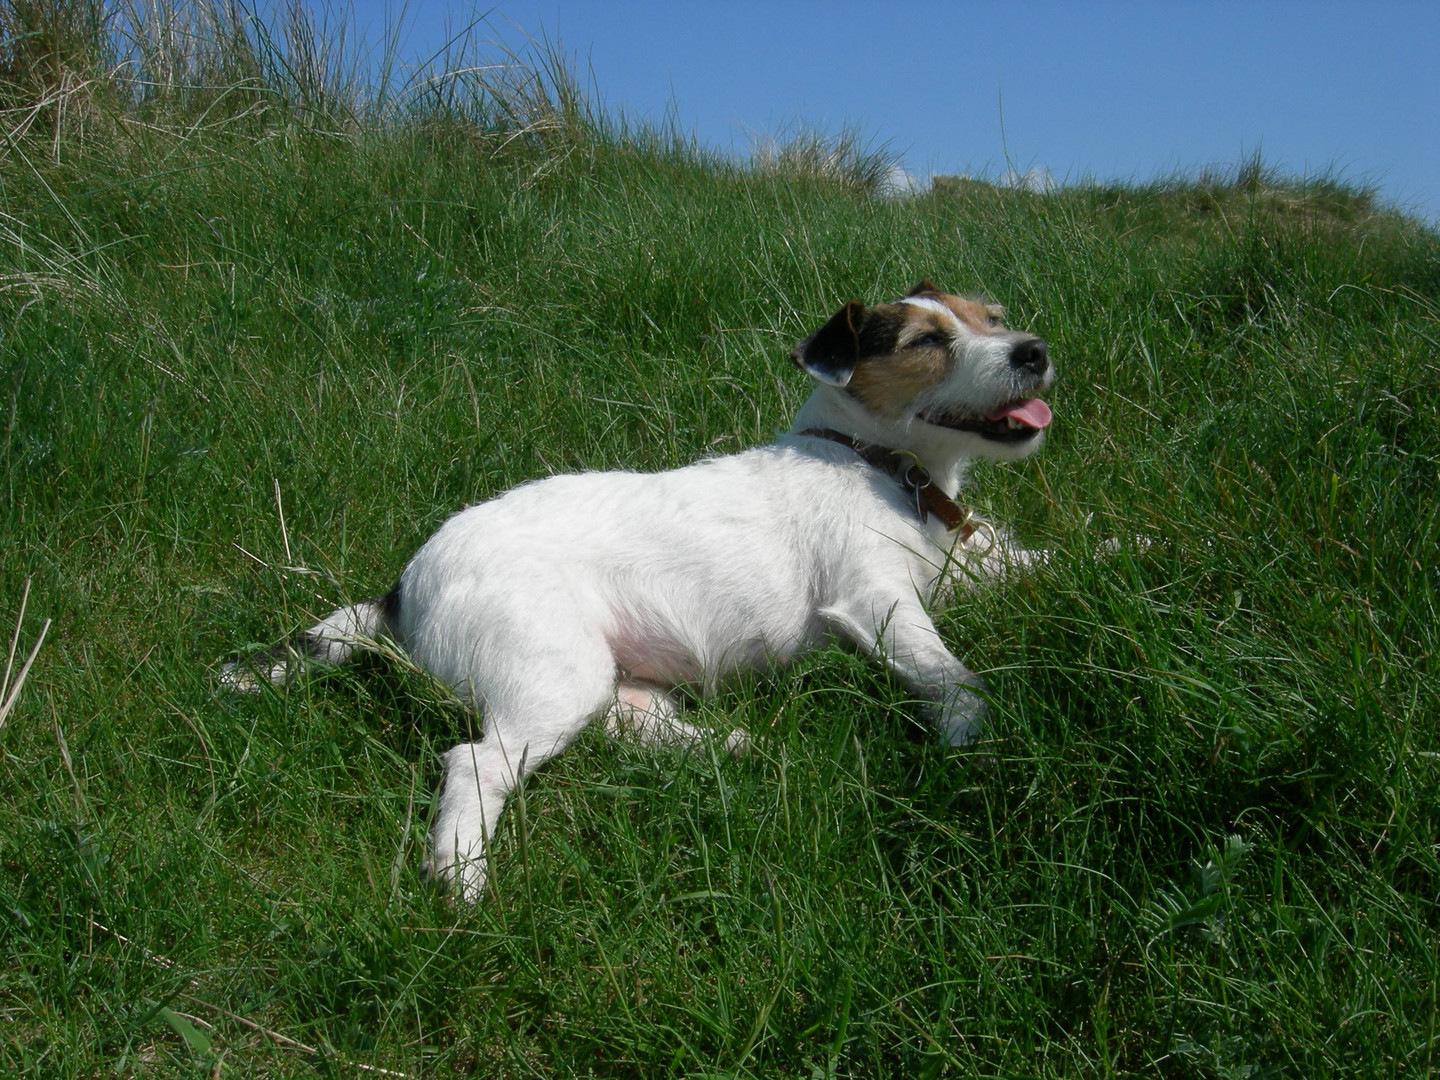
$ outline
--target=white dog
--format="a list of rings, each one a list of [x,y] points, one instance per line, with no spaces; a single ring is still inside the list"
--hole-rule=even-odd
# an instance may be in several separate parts
[[[907,687],[933,702],[940,740],[958,746],[975,739],[983,709],[979,678],[945,648],[925,607],[960,562],[971,576],[994,576],[1035,556],[1009,546],[953,502],[970,458],[1017,459],[1037,450],[1052,413],[1039,398],[1055,377],[1044,341],[1004,327],[998,307],[942,293],[927,279],[899,301],[866,307],[852,300],[792,352],[792,360],[817,382],[790,432],[771,445],[661,473],[612,472],[557,476],[527,484],[451,517],[411,560],[388,596],[338,610],[295,640],[245,665],[226,664],[223,681],[238,690],[285,680],[307,663],[337,664],[384,635],[483,714],[483,738],[448,751],[428,869],[469,901],[480,898],[486,879],[486,849],[508,796],[523,776],[563,750],[592,720],[603,716],[608,730],[655,742],[692,743],[705,735],[680,719],[670,691],[682,687],[705,693],[734,670],[778,664],[836,635],[885,662]],[[738,753],[747,737],[734,731],[726,745]]]

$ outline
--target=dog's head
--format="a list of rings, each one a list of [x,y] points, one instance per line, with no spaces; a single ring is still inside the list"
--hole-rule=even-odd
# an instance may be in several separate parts
[[[1045,342],[1033,335],[1006,328],[1001,307],[981,300],[945,294],[926,279],[899,301],[866,307],[851,300],[820,329],[799,343],[790,359],[822,384],[838,388],[884,425],[898,431],[923,425],[928,436],[953,439],[965,455],[1004,459],[1020,458],[1038,449],[1052,412],[1039,397],[1052,383],[1055,375]]]

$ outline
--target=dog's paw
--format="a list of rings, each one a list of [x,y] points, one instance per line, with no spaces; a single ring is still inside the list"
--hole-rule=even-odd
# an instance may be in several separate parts
[[[451,844],[448,851],[434,846],[422,870],[422,878],[446,892],[453,901],[472,905],[478,903],[483,898],[488,877],[484,856],[468,857],[459,855]]]
[[[257,693],[264,685],[276,683],[273,671],[263,669],[248,661],[229,661],[220,665],[217,685],[222,690],[235,693],[248,694]],[[262,659],[263,668],[268,669],[274,665]]]
[[[939,715],[939,740],[942,745],[953,747],[968,747],[976,741],[985,727],[990,706],[981,695],[968,688],[959,688],[945,705],[941,707]]]
[[[1152,538],[1142,534],[1136,534],[1126,538],[1112,537],[1104,540],[1097,545],[1096,554],[1102,557],[1112,557],[1123,551],[1137,555],[1145,554],[1157,542]]]
[[[747,756],[751,749],[751,740],[746,732],[738,728],[731,731],[724,741],[724,747],[731,756],[738,759]]]

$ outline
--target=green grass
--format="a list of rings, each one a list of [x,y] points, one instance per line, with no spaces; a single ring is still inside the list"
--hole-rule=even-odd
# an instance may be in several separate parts
[[[233,93],[70,82],[11,49],[0,158],[1,622],[14,622],[31,579],[14,668],[54,620],[0,740],[0,1073],[40,1076],[375,1076],[362,1065],[422,1076],[1425,1076],[1440,1062],[1440,738],[1437,729],[1440,238],[1335,181],[1288,181],[1251,165],[1231,176],[1031,194],[962,183],[904,202],[872,198],[863,154],[827,171],[813,140],[754,167],[705,158],[678,139],[595,117],[564,80],[463,88],[393,112],[318,108],[271,67]],[[977,469],[971,499],[1060,557],[1027,579],[970,597],[941,617],[943,634],[994,690],[994,725],[978,754],[931,746],[905,693],[871,665],[836,648],[696,706],[701,723],[753,732],[751,757],[658,754],[590,735],[531,780],[503,820],[487,902],[456,910],[419,879],[439,754],[476,725],[422,678],[378,661],[248,699],[217,693],[213,662],[272,642],[338,602],[386,589],[417,544],[453,509],[531,478],[578,468],[661,468],[768,440],[807,392],[787,350],[847,298],[891,298],[925,274],[956,290],[986,289],[1050,342],[1061,372],[1050,445],[1025,464]],[[1097,559],[1103,538],[1138,534],[1156,545]]]

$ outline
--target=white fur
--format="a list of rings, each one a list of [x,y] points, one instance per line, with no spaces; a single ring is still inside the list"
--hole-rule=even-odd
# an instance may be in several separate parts
[[[986,409],[1015,396],[1014,376],[996,361],[1005,342],[966,331],[956,322],[955,362],[944,378],[923,392],[901,420],[879,419],[839,386],[818,382],[788,435],[767,446],[661,473],[608,472],[558,476],[530,483],[452,516],[412,559],[401,575],[399,613],[385,628],[411,656],[484,714],[483,738],[451,749],[432,833],[431,871],[470,901],[480,897],[486,880],[486,849],[509,794],[527,773],[560,752],[599,716],[611,732],[663,743],[694,743],[704,734],[679,719],[670,688],[707,692],[736,670],[781,663],[836,636],[884,662],[908,688],[932,702],[940,740],[958,746],[975,739],[983,709],[979,678],[947,650],[925,608],[957,560],[971,577],[994,576],[1029,554],[1011,551],[986,529],[959,545],[935,516],[923,525],[906,490],[844,445],[798,432],[823,427],[917,455],[941,487],[955,494],[969,458],[1022,456],[1015,449],[917,419],[917,408],[938,403]],[[382,620],[377,601],[335,612],[311,630],[311,659],[336,663]],[[260,675],[281,682],[296,665],[279,664]],[[245,689],[242,670],[232,665],[225,678]],[[747,742],[737,731],[725,743],[737,753]]]

